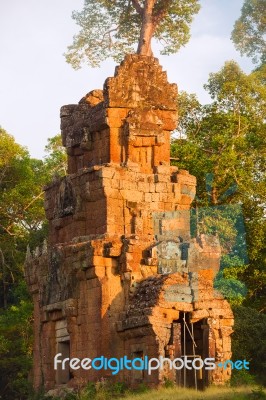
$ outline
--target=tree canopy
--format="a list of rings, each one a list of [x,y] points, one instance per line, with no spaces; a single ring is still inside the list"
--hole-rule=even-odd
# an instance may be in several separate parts
[[[0,127],[0,307],[6,308],[12,295],[12,288],[16,286],[23,275],[23,265],[25,258],[26,247],[29,242],[33,248],[39,241],[45,237],[45,220],[43,200],[43,186],[52,180],[54,175],[65,175],[66,167],[66,155],[59,140],[60,134],[49,140],[46,149],[48,155],[44,161],[31,158],[27,150],[15,142],[14,138]]]
[[[235,299],[238,303],[244,300],[246,294],[240,281],[246,284],[248,295],[245,301],[261,311],[265,311],[266,262],[265,255],[266,226],[265,221],[266,187],[266,171],[265,167],[266,149],[265,143],[266,131],[265,117],[266,111],[266,92],[262,70],[246,75],[234,61],[226,62],[221,70],[210,75],[209,81],[205,86],[213,99],[212,103],[204,106],[200,104],[195,95],[179,94],[180,125],[179,129],[180,139],[172,143],[172,157],[179,157],[178,166],[187,169],[197,177],[197,195],[195,203],[200,230],[209,233],[218,232],[223,248],[222,269],[218,288],[231,297],[237,291]]]
[[[15,142],[14,138],[2,129],[0,129],[0,306],[6,308],[9,300],[10,290],[16,284],[22,274],[22,264],[25,258],[24,251],[27,242],[32,234],[40,229],[44,219],[42,183],[44,185],[42,161],[30,158],[27,150]]]
[[[244,0],[244,2],[239,19],[235,22],[234,29],[232,33],[232,39],[236,47],[242,54],[246,54],[247,56],[252,57],[254,63],[266,63],[266,44],[265,40],[266,28],[266,0]]]
[[[93,67],[97,66],[104,60],[109,57],[114,58],[116,62],[121,60],[125,54],[134,52],[134,45],[138,44],[137,53],[149,56],[152,55],[151,44],[152,36],[162,44],[161,54],[165,54],[176,53],[181,47],[187,43],[190,37],[189,30],[193,17],[199,10],[199,0],[116,0],[112,1],[106,0],[85,0],[83,11],[74,11],[72,17],[81,28],[80,32],[74,37],[73,44],[69,46],[66,55],[67,62],[77,69],[84,62]]]
[[[61,144],[60,135],[50,138],[46,147],[47,156],[44,161],[31,158],[26,148],[18,144],[11,135],[7,133],[4,129],[0,128],[0,395],[1,399],[28,399],[30,387],[28,376],[32,358],[32,302],[28,295],[24,278],[24,262],[28,243],[32,249],[41,244],[47,235],[47,225],[45,221],[43,198],[43,186],[52,180],[54,176],[64,175],[66,170],[66,154]]]

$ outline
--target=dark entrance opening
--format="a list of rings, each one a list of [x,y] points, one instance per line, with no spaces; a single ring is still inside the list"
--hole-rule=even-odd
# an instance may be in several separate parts
[[[181,371],[181,377],[179,373],[179,379],[181,386],[194,388],[202,390],[209,384],[208,369],[207,371],[204,366],[202,368],[198,369],[203,363],[205,358],[209,358],[209,327],[205,318],[195,323],[190,323],[189,317],[189,313],[180,313],[180,317],[178,321],[180,323],[181,337],[181,358],[192,361],[188,364],[193,369],[183,368]],[[196,359],[200,359],[203,361],[195,361],[195,369],[190,363]]]
[[[133,371],[133,375],[132,373],[134,384],[139,384],[143,382],[144,374],[144,370],[139,370],[134,368]],[[133,359],[143,360],[144,356],[143,355],[143,351],[138,351],[133,353]],[[140,362],[138,362],[137,365],[140,366]]]
[[[61,384],[66,384],[70,379],[70,374],[69,359],[67,362],[58,364],[56,372],[56,383],[60,385]],[[62,360],[70,357],[70,341],[63,341],[57,343],[57,349],[58,349],[57,353],[61,353],[62,354],[61,358]]]

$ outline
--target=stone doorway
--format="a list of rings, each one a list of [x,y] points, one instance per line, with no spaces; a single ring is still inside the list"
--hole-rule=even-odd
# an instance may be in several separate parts
[[[132,373],[133,380],[133,384],[136,385],[140,384],[143,382],[144,374],[144,370],[133,369],[133,375]],[[137,351],[133,353],[133,359],[143,360],[144,356],[143,351]],[[139,362],[135,365],[140,366],[140,362]]]
[[[69,333],[67,327],[67,320],[58,320],[55,325],[56,335],[56,354],[61,353],[60,360],[68,360],[58,364],[56,372],[56,385],[60,385],[68,383],[70,379],[70,369],[69,365],[70,351],[70,338]]]
[[[67,359],[69,361],[58,364],[56,372],[56,384],[59,385],[65,384],[69,382],[70,378],[70,369],[69,365],[70,349],[70,341],[61,341],[63,342],[58,342],[57,346],[58,352],[62,354],[61,358],[62,360]]]
[[[190,323],[189,317],[189,313],[181,313],[179,321],[180,325],[181,352],[183,360],[186,356],[187,360],[192,361],[199,358],[204,361],[204,359],[209,357],[209,326],[205,318],[194,323]],[[208,386],[209,382],[208,371],[204,367],[199,369],[191,368],[193,369],[182,368],[179,378],[181,386],[193,388],[201,390]],[[202,362],[197,362],[195,367],[199,368]],[[191,366],[190,362],[189,366]]]

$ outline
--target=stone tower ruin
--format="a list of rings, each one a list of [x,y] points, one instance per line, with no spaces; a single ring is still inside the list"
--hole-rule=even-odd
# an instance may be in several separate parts
[[[61,107],[62,140],[68,155],[68,175],[45,187],[45,209],[49,227],[48,244],[26,255],[26,278],[34,303],[34,384],[36,388],[44,385],[47,390],[60,385],[76,386],[89,381],[97,381],[103,377],[116,381],[124,382],[133,387],[143,381],[150,386],[162,383],[166,379],[171,379],[179,385],[203,387],[211,383],[221,384],[230,377],[230,369],[216,368],[210,371],[203,368],[193,371],[182,369],[171,369],[167,360],[185,357],[214,358],[217,364],[231,358],[230,336],[232,332],[233,316],[229,304],[213,287],[213,280],[219,268],[221,252],[218,237],[192,237],[190,227],[190,207],[196,192],[196,179],[186,171],[170,165],[170,135],[177,125],[177,86],[167,82],[167,76],[155,58],[129,54],[115,72],[115,76],[106,80],[103,90],[93,90],[78,103]],[[115,376],[110,369],[88,369],[54,368],[54,356],[59,353],[64,357],[84,359],[97,357],[139,359],[164,357],[164,367],[152,371],[123,369]]]

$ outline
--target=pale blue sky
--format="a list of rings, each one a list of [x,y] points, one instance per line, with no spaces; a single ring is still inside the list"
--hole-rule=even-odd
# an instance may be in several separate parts
[[[63,54],[78,29],[71,17],[72,10],[82,8],[83,0],[0,0],[0,125],[16,138],[17,142],[28,147],[32,156],[39,158],[43,156],[48,137],[52,137],[60,131],[59,108],[65,104],[76,103],[91,89],[102,88],[105,78],[113,75],[115,64],[111,61],[105,62],[100,69],[92,69],[85,66],[80,71],[74,71],[65,61]],[[243,0],[201,0],[202,9],[193,22],[190,43],[176,55],[166,57],[156,54],[167,73],[169,81],[177,83],[180,90],[196,93],[203,103],[210,101],[202,86],[207,81],[209,73],[218,71],[226,60],[235,59],[246,73],[254,67],[249,59],[240,57],[230,40],[234,22],[239,16]]]

